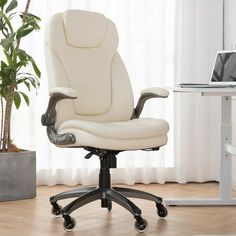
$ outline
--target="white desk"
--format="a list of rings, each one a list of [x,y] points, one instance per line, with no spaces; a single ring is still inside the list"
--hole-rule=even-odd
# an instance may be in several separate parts
[[[236,199],[232,198],[232,163],[231,154],[236,155],[236,148],[231,143],[232,133],[231,112],[232,108],[231,99],[232,96],[236,96],[236,88],[181,88],[177,87],[173,89],[174,92],[189,93],[199,93],[203,96],[221,96],[222,103],[221,116],[221,152],[220,169],[219,192],[219,197],[215,198],[185,199],[169,199],[165,200],[165,205],[186,205],[184,206],[193,205],[236,205]]]

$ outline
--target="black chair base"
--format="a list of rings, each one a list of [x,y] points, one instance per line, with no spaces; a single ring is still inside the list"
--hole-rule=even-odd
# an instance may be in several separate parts
[[[136,198],[153,201],[157,208],[158,215],[163,218],[168,215],[167,209],[164,207],[162,198],[146,192],[138,190],[120,187],[111,187],[110,174],[110,168],[114,168],[116,165],[108,158],[116,158],[115,156],[109,155],[105,155],[105,158],[100,158],[101,162],[101,167],[99,177],[99,187],[93,187],[70,190],[56,195],[50,198],[50,202],[52,205],[52,215],[57,216],[63,215],[64,221],[63,226],[66,231],[72,231],[76,224],[76,221],[69,215],[74,211],[79,208],[89,203],[97,200],[101,200],[101,208],[107,208],[110,212],[112,208],[112,201],[120,205],[130,212],[134,217],[136,221],[135,227],[138,232],[143,232],[147,230],[148,225],[146,220],[142,218],[142,213],[140,208],[138,207],[131,201],[127,198]],[[63,199],[67,199],[70,198],[77,198],[63,208],[58,205],[58,201]],[[111,162],[113,167],[110,166]]]

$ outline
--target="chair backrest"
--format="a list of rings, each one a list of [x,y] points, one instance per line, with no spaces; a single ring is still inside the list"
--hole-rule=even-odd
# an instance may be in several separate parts
[[[68,10],[63,13],[59,13],[53,16],[47,25],[45,49],[49,84],[49,88],[60,87],[69,87],[78,90],[78,99],[72,101],[67,99],[59,102],[57,109],[57,119],[56,126],[60,125],[64,120],[77,119],[88,120],[102,122],[130,120],[133,109],[133,95],[132,90],[126,69],[117,51],[118,43],[118,34],[114,23],[103,15],[98,13],[78,10]]]

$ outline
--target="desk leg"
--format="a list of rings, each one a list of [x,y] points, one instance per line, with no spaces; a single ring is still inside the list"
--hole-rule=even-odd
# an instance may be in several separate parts
[[[204,206],[213,205],[217,206],[228,205],[236,205],[236,199],[232,199],[232,163],[231,154],[228,152],[226,150],[228,144],[231,143],[232,135],[231,112],[232,108],[231,107],[231,96],[222,96],[221,124],[221,145],[220,168],[220,173],[219,194],[219,198],[215,198],[207,199],[209,198],[193,199],[180,199],[172,200],[172,199],[164,201],[166,205],[177,205],[181,206],[206,205]]]
[[[221,150],[220,171],[220,182],[219,189],[220,199],[224,200],[228,200],[232,198],[232,161],[231,154],[226,151],[226,144],[231,143],[232,135],[231,113],[231,97],[226,96],[222,96],[222,101],[221,122]]]

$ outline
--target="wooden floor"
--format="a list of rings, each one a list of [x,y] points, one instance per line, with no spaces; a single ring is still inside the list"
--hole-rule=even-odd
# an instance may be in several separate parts
[[[67,233],[62,229],[62,218],[54,218],[50,213],[51,208],[48,199],[52,195],[70,188],[64,186],[44,187],[37,188],[37,198],[31,200],[27,200],[8,202],[0,202],[0,236],[59,236],[63,235],[76,236],[126,236],[139,235],[134,228],[134,220],[130,213],[116,204],[113,204],[113,208],[110,213],[105,209],[100,208],[100,202],[96,201],[81,208],[71,215],[77,220],[77,226],[72,233]],[[236,235],[236,207],[168,207],[169,214],[165,220],[161,219],[157,216],[155,206],[152,202],[134,199],[134,202],[143,210],[143,217],[147,219],[149,223],[149,230],[143,235],[158,236],[179,236],[215,234],[220,235]],[[207,183],[205,184],[189,184],[185,185],[173,184],[157,185],[159,184],[143,185],[136,185],[132,187],[142,190],[147,191],[165,198],[190,197],[213,197],[217,196],[219,186],[215,183]],[[62,205],[66,204],[65,200]]]

